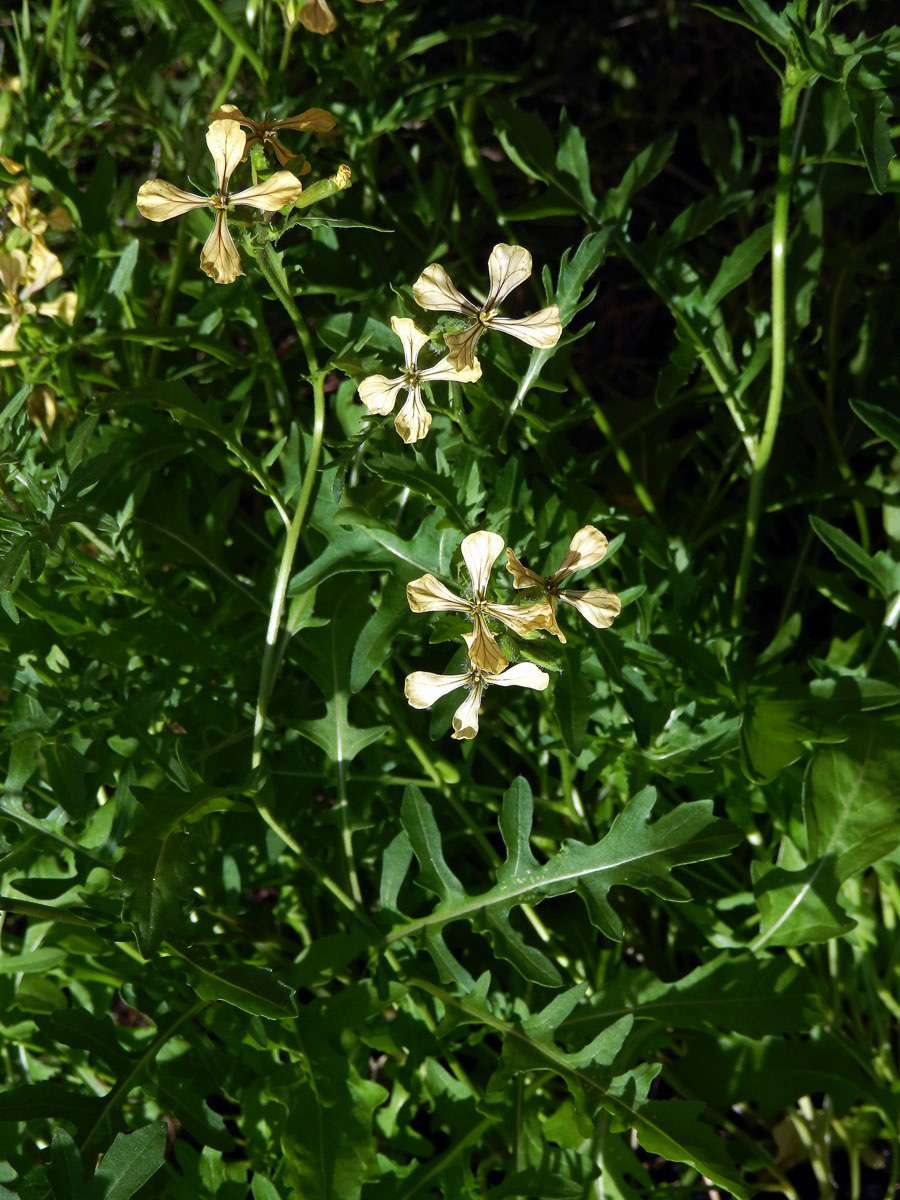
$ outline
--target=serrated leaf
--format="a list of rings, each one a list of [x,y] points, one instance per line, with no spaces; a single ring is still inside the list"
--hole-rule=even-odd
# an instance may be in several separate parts
[[[619,185],[608,191],[601,200],[598,215],[602,221],[618,222],[622,220],[634,195],[648,185],[663,169],[670,158],[675,146],[677,134],[673,132],[659,139],[640,152],[627,169]]]
[[[512,963],[526,977],[545,986],[559,986],[561,979],[556,968],[543,952],[529,945],[512,927],[509,915],[518,904],[537,904],[550,897],[577,892],[585,903],[591,920],[608,938],[619,939],[622,935],[621,923],[607,900],[613,886],[630,886],[674,901],[690,899],[688,891],[670,873],[675,866],[721,856],[741,838],[730,824],[714,817],[709,800],[683,804],[651,824],[649,819],[657,797],[653,789],[645,789],[620,813],[606,837],[592,847],[571,839],[543,865],[539,865],[528,848],[534,809],[530,789],[525,781],[517,778],[504,797],[499,823],[507,852],[506,862],[498,869],[496,885],[485,893],[470,896],[446,862],[433,812],[419,789],[411,786],[406,789],[400,817],[420,867],[419,884],[439,898],[432,914],[394,929],[389,941],[420,931],[427,936],[430,953],[436,943],[440,950],[439,968],[446,971],[445,945],[439,935],[446,925],[463,918],[489,937],[498,956]]]
[[[750,278],[759,263],[771,248],[772,228],[770,223],[758,228],[723,259],[713,280],[705,292],[701,307],[704,312],[711,314],[725,297]]]
[[[886,556],[871,556],[851,538],[836,527],[814,515],[810,515],[808,519],[813,530],[839,561],[861,579],[875,587],[886,599],[900,590],[900,565]]]
[[[884,91],[867,88],[859,84],[852,71],[844,80],[844,94],[848,103],[859,142],[873,186],[878,194],[885,193],[889,183],[889,165],[894,156],[890,122],[887,115],[891,110],[887,95]]]

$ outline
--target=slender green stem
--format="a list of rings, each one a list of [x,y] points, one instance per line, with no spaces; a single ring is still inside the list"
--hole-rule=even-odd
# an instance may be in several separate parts
[[[753,460],[741,558],[734,590],[731,623],[735,629],[740,625],[746,600],[762,503],[765,480],[781,416],[787,357],[787,337],[786,268],[788,225],[792,180],[795,119],[798,100],[805,85],[805,78],[789,75],[786,79],[781,104],[777,178],[771,254],[772,289],[771,310],[772,346],[770,388],[763,428]]]
[[[266,72],[258,53],[253,49],[242,35],[232,24],[212,0],[195,0],[235,48],[240,50],[262,82],[266,84]]]

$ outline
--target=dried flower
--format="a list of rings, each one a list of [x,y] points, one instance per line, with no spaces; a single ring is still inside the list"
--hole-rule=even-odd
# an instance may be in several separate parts
[[[487,300],[480,307],[460,293],[441,264],[433,264],[426,268],[412,287],[417,304],[428,310],[459,312],[474,322],[465,330],[444,335],[451,363],[459,367],[470,365],[474,359],[475,348],[482,335],[490,328],[506,333],[534,347],[551,348],[559,341],[562,329],[557,305],[551,305],[528,317],[519,319],[502,318],[497,315],[497,308],[509,293],[530,277],[532,270],[532,256],[525,248],[499,244],[492,249],[489,262],[490,291]]]
[[[289,27],[298,21],[312,32],[319,34],[330,34],[337,26],[337,21],[329,5],[326,0],[306,0],[298,10],[296,0],[282,0],[285,19]],[[379,0],[358,0],[362,3],[373,3]]]
[[[404,692],[411,706],[420,709],[429,708],[441,697],[460,687],[467,688],[467,697],[453,715],[453,739],[460,740],[474,738],[479,730],[479,714],[483,692],[486,686],[520,686],[543,692],[548,686],[549,676],[532,662],[520,662],[501,672],[493,673],[478,668],[470,660],[469,669],[463,674],[445,676],[423,671],[414,672],[405,679]]]
[[[72,291],[63,293],[52,300],[34,304],[30,298],[62,274],[62,265],[58,257],[52,253],[38,234],[32,240],[30,256],[17,249],[0,254],[0,283],[2,290],[0,301],[0,313],[10,319],[0,330],[0,351],[16,351],[18,347],[18,333],[23,316],[34,314],[56,317],[70,324],[74,319],[78,296]],[[15,366],[15,359],[0,359],[0,366]]]
[[[216,192],[208,197],[184,191],[163,180],[151,180],[144,183],[138,191],[137,206],[142,215],[152,221],[161,222],[184,214],[194,208],[209,207],[215,209],[215,224],[201,252],[201,269],[217,283],[230,283],[243,273],[240,258],[227,225],[227,209],[235,204],[250,205],[263,211],[274,212],[296,200],[302,189],[302,183],[290,171],[278,171],[266,181],[234,194],[228,193],[228,183],[244,154],[246,135],[235,120],[215,120],[210,125],[205,139],[214,161],[216,176]]]
[[[487,618],[495,618],[521,637],[541,628],[553,631],[553,614],[549,602],[543,602],[522,606],[493,604],[486,599],[492,566],[504,548],[503,539],[497,534],[487,531],[479,531],[464,538],[461,544],[461,551],[471,579],[472,597],[468,599],[457,596],[431,574],[427,574],[407,584],[407,595],[410,608],[415,612],[451,611],[468,614],[473,622],[473,633],[464,635],[473,667],[490,674],[501,672],[508,664],[487,624]]]
[[[470,368],[458,370],[450,365],[447,356],[429,368],[418,370],[417,363],[419,353],[430,341],[429,336],[418,329],[412,319],[392,317],[391,327],[402,343],[405,359],[405,370],[400,377],[389,379],[382,375],[368,376],[359,386],[359,397],[373,415],[386,415],[393,411],[398,394],[405,388],[408,396],[395,421],[395,428],[405,443],[411,444],[425,437],[433,419],[421,399],[422,384],[444,380],[463,382],[473,382],[481,377],[481,368],[477,362]]]
[[[551,630],[564,644],[567,640],[555,621],[557,598],[572,606],[595,628],[608,628],[621,611],[621,601],[617,595],[602,588],[585,591],[561,589],[560,584],[573,574],[594,567],[606,554],[608,542],[604,534],[591,525],[579,529],[571,540],[568,550],[556,572],[548,578],[541,577],[522,564],[511,549],[507,548],[507,568],[513,577],[515,589],[540,588],[545,592],[554,614],[554,622]]]
[[[211,122],[221,119],[234,120],[251,131],[247,134],[243,160],[247,158],[250,148],[258,143],[264,147],[271,146],[280,164],[284,166],[294,157],[286,148],[277,135],[280,130],[312,131],[318,133],[331,131],[336,123],[334,117],[324,109],[312,108],[296,116],[274,120],[267,114],[261,122],[255,121],[243,114],[239,108],[230,104],[222,104],[210,118]],[[305,174],[310,168],[306,163],[299,174]]]
[[[73,223],[65,209],[60,206],[56,207],[47,215],[31,205],[31,185],[29,179],[21,179],[9,189],[7,194],[8,214],[11,222],[30,236],[43,235],[48,228],[61,232],[70,230]]]

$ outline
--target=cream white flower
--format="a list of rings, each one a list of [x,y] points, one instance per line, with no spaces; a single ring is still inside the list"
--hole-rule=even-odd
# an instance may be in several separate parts
[[[18,249],[0,254],[0,284],[2,291],[0,298],[0,314],[10,319],[0,330],[0,351],[16,351],[18,347],[18,334],[23,316],[34,314],[59,318],[69,324],[73,322],[77,305],[77,295],[74,291],[64,292],[51,301],[35,303],[30,299],[62,274],[62,262],[46,245],[40,235],[34,234],[29,255]],[[0,359],[0,367],[14,366],[16,359]]]
[[[564,644],[567,640],[555,622],[556,604],[558,598],[573,607],[595,628],[608,628],[621,611],[621,602],[618,595],[601,588],[585,591],[562,589],[559,585],[573,574],[586,570],[596,565],[606,554],[608,542],[604,534],[591,525],[579,529],[571,540],[568,550],[556,572],[545,579],[522,564],[511,549],[507,547],[507,569],[512,575],[515,589],[539,588],[545,591],[554,615],[552,631]]]
[[[479,714],[483,692],[486,686],[520,686],[539,691],[546,690],[550,677],[532,662],[520,662],[501,672],[489,672],[478,668],[470,661],[469,669],[462,674],[444,676],[424,671],[413,672],[405,679],[404,692],[411,706],[420,709],[430,708],[441,697],[463,686],[467,689],[467,696],[453,716],[453,738],[457,740],[473,739],[479,731]]]
[[[504,548],[503,539],[497,534],[487,531],[479,531],[464,538],[461,544],[461,551],[471,579],[472,599],[457,596],[431,574],[427,574],[407,584],[407,598],[413,612],[451,611],[465,613],[473,620],[473,633],[464,635],[472,664],[480,670],[493,674],[502,671],[508,664],[487,624],[487,618],[494,618],[521,636],[542,629],[553,631],[554,622],[551,606],[546,601],[524,606],[493,604],[486,599],[492,566]]]
[[[407,389],[407,398],[394,422],[396,430],[406,444],[411,444],[424,437],[430,428],[432,417],[422,402],[421,391],[423,384],[441,381],[474,382],[481,377],[481,368],[477,361],[470,367],[461,370],[451,366],[447,356],[431,367],[420,370],[417,366],[418,355],[430,340],[429,336],[418,329],[412,319],[392,317],[391,324],[403,347],[406,367],[401,376],[391,379],[381,375],[372,375],[362,381],[358,390],[360,399],[372,415],[386,415],[393,411],[398,394],[402,389]]]
[[[7,193],[8,216],[12,223],[31,236],[44,234],[48,227],[57,231],[69,231],[74,224],[64,208],[57,206],[49,214],[45,214],[31,204],[31,181],[23,178],[11,187]]]
[[[215,224],[201,252],[201,269],[217,283],[231,283],[243,272],[240,258],[227,225],[227,210],[234,204],[248,205],[263,211],[274,212],[296,200],[302,189],[301,181],[289,171],[278,171],[264,182],[233,194],[227,192],[230,178],[244,156],[246,136],[236,120],[213,120],[207,131],[206,142],[214,161],[216,176],[216,191],[213,195],[204,196],[184,191],[163,180],[152,180],[144,183],[138,191],[137,206],[142,215],[151,221],[162,222],[181,215],[195,208],[209,207],[215,209]]]
[[[294,157],[277,137],[279,130],[291,130],[322,133],[332,130],[336,123],[334,117],[325,110],[317,108],[309,109],[296,116],[273,120],[267,113],[262,122],[247,117],[236,105],[223,104],[210,116],[211,121],[222,119],[233,120],[250,130],[246,137],[244,160],[253,144],[260,143],[263,147],[270,146],[283,167]],[[310,168],[306,163],[300,174],[306,174]]]
[[[451,363],[460,367],[473,364],[476,343],[489,328],[510,335],[534,347],[551,348],[559,341],[562,329],[557,305],[551,305],[528,317],[519,319],[502,318],[497,315],[498,307],[510,292],[528,279],[532,272],[532,256],[524,247],[499,244],[492,249],[489,262],[490,291],[487,300],[479,307],[457,289],[442,265],[433,264],[425,269],[412,288],[417,304],[428,310],[459,312],[474,322],[464,331],[444,335]]]

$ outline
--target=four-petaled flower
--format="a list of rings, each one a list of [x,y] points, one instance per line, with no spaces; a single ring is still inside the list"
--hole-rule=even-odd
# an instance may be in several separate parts
[[[59,259],[46,245],[39,234],[33,235],[30,256],[18,249],[0,254],[0,283],[2,290],[0,301],[0,314],[10,319],[0,330],[0,351],[14,351],[18,349],[18,333],[23,316],[33,314],[56,317],[70,324],[74,319],[78,296],[72,291],[62,293],[53,300],[35,304],[29,299],[62,274],[62,265]],[[15,365],[16,359],[0,359],[2,367]]]
[[[201,269],[217,283],[231,283],[243,272],[240,258],[227,225],[227,209],[235,204],[248,205],[267,212],[274,212],[296,200],[302,189],[301,181],[289,171],[278,171],[266,181],[230,195],[227,186],[231,176],[244,156],[246,136],[235,120],[215,120],[208,127],[206,142],[214,161],[216,176],[216,191],[212,195],[204,196],[184,191],[163,180],[151,180],[144,183],[138,191],[137,206],[142,215],[151,221],[160,222],[182,215],[195,208],[210,207],[215,210],[215,224],[201,251]]]
[[[486,301],[480,307],[460,293],[441,264],[433,264],[426,268],[413,286],[414,299],[422,307],[429,310],[459,312],[472,319],[472,324],[463,331],[444,335],[451,363],[459,367],[471,366],[478,341],[489,328],[506,333],[532,346],[547,349],[556,345],[562,332],[558,306],[553,304],[528,317],[519,319],[502,318],[497,315],[498,306],[511,291],[529,278],[532,272],[532,256],[524,247],[499,244],[492,249],[489,262],[490,291]]]
[[[275,120],[266,115],[262,121],[255,121],[248,117],[235,105],[223,104],[210,117],[211,122],[222,119],[235,121],[251,131],[247,134],[243,160],[247,157],[251,147],[258,142],[264,147],[271,146],[280,164],[284,166],[294,157],[277,137],[279,130],[311,131],[318,133],[331,131],[336,125],[334,117],[325,110],[318,108],[309,109],[299,115]],[[305,174],[310,168],[306,163],[300,173]]]
[[[551,630],[564,644],[566,639],[555,620],[557,598],[574,607],[593,627],[608,628],[621,611],[621,602],[618,595],[602,588],[585,591],[564,590],[559,586],[570,576],[594,566],[605,556],[609,543],[604,534],[589,524],[576,532],[557,571],[547,578],[540,576],[522,564],[511,549],[507,548],[507,569],[512,575],[515,589],[540,588],[545,592],[554,614],[554,621]]]
[[[536,630],[553,630],[554,623],[551,605],[546,601],[524,606],[494,604],[486,599],[492,566],[504,548],[503,537],[488,531],[479,531],[464,538],[461,544],[461,551],[471,579],[472,598],[458,597],[430,573],[407,584],[407,595],[410,608],[415,612],[448,611],[466,613],[473,620],[473,632],[464,635],[473,667],[490,675],[503,671],[508,664],[487,624],[487,618],[495,618],[522,637]]]
[[[467,697],[453,715],[453,738],[459,740],[475,738],[479,728],[478,717],[485,686],[521,686],[542,692],[548,686],[549,676],[532,662],[520,662],[501,672],[489,672],[478,668],[470,661],[469,669],[465,673],[445,676],[423,671],[415,671],[406,678],[404,692],[411,706],[420,709],[428,708],[444,695],[460,687],[467,688]]]
[[[440,381],[473,382],[481,377],[481,369],[476,360],[473,366],[460,370],[450,364],[449,357],[445,357],[432,366],[421,370],[416,366],[419,353],[430,341],[429,336],[418,329],[412,319],[391,317],[392,328],[402,343],[405,357],[405,368],[402,375],[392,379],[379,375],[372,375],[363,380],[358,389],[361,400],[372,415],[386,415],[393,411],[400,390],[407,389],[407,398],[394,422],[396,430],[406,444],[411,444],[425,436],[432,422],[432,417],[421,400],[422,384]]]

